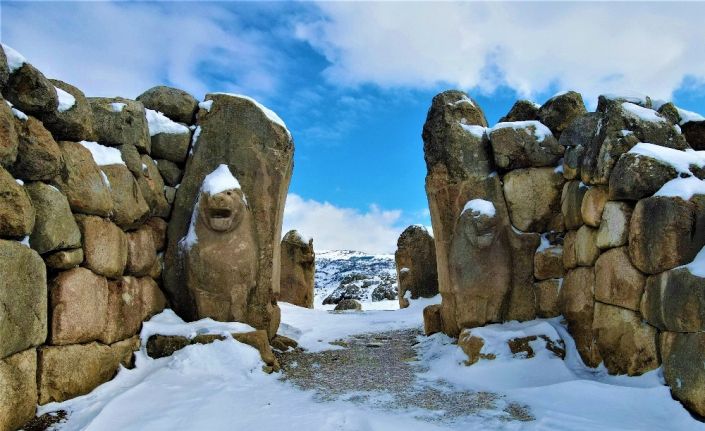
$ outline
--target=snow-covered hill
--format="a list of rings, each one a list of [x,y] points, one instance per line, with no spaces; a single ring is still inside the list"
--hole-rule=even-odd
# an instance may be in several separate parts
[[[324,303],[329,304],[336,303],[341,299],[350,297],[363,303],[363,308],[369,308],[374,306],[370,303],[377,302],[397,301],[397,281],[394,256],[389,254],[385,255],[372,255],[361,252],[346,250],[337,250],[335,251],[317,251],[316,256],[315,293],[315,307],[321,307]],[[365,307],[364,303],[368,303],[369,307]]]

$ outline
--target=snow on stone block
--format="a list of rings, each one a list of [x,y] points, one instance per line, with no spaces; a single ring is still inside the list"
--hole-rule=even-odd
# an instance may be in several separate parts
[[[461,214],[467,211],[471,211],[475,217],[482,215],[489,217],[494,217],[496,213],[495,205],[491,202],[483,199],[472,199],[466,203]]]
[[[629,103],[638,105],[642,106],[646,106],[650,99],[647,95],[639,93],[631,92],[625,92],[627,93],[611,94],[604,94],[601,96],[608,100],[613,101],[625,101]]]
[[[116,113],[122,112],[126,105],[125,103],[115,102],[110,104],[111,108],[112,111]]]
[[[488,130],[489,134],[497,130],[507,128],[511,128],[515,130],[524,130],[528,135],[532,135],[536,138],[537,142],[542,142],[549,136],[553,136],[549,128],[540,122],[535,120],[531,120],[527,121],[505,122],[496,124],[496,125]]]
[[[9,69],[11,73],[18,69],[22,67],[23,64],[27,63],[26,58],[18,52],[12,48],[2,43],[2,47],[4,51],[6,56]]]
[[[80,144],[91,152],[94,160],[98,166],[101,166],[115,164],[119,164],[126,165],[122,159],[120,151],[115,148],[104,146],[95,142],[87,141],[81,141]]]
[[[248,96],[243,95],[239,94],[229,93],[224,93],[220,92],[218,93],[210,93],[216,95],[222,95],[244,99],[254,104],[257,108],[261,110],[269,120],[279,125],[285,129],[290,137],[290,133],[286,125],[282,119],[273,111],[260,103],[256,100]]]
[[[222,335],[228,337],[233,333],[238,333],[255,331],[255,329],[248,324],[237,322],[222,322],[216,321],[210,318],[206,318],[196,321],[187,323],[177,316],[175,312],[170,309],[167,309],[154,316],[148,321],[144,321],[140,335],[142,345],[146,345],[148,340],[152,335],[181,336],[191,339],[199,335],[211,334]]]
[[[475,107],[475,105],[472,100],[468,97],[464,95],[460,98],[460,99],[454,102],[450,103],[447,104],[451,106],[456,106],[460,104],[468,104],[473,107]]]
[[[212,106],[213,102],[213,100],[206,100],[208,101],[199,102],[198,107],[199,105],[199,108],[203,109],[209,112]]]
[[[675,197],[679,197],[684,200],[690,200],[695,195],[705,195],[705,182],[693,176],[694,177],[680,178],[676,178],[665,183],[653,196]]]
[[[676,169],[679,173],[692,174],[691,169],[693,165],[699,168],[705,167],[705,151],[696,151],[690,150],[682,151],[648,143],[638,143],[627,152],[630,154],[635,154],[650,157],[669,165]]]
[[[226,164],[220,164],[216,169],[205,177],[200,191],[213,195],[227,190],[236,189],[242,189],[237,179],[235,178]]]
[[[705,278],[705,246],[696,256],[692,262],[688,264],[682,266],[682,268],[686,268],[693,275],[698,277]]]
[[[705,121],[705,117],[695,112],[690,111],[676,107],[681,120],[679,124],[682,125],[689,122],[694,122]]]
[[[55,86],[55,90],[56,90],[58,98],[58,105],[57,110],[60,112],[65,112],[69,110],[74,106],[75,106],[76,100],[72,95],[62,89]]]
[[[651,122],[668,122],[665,118],[652,109],[642,107],[636,104],[628,102],[623,102],[621,106],[623,110],[627,115],[642,121]]]
[[[161,112],[149,109],[145,109],[145,110],[150,136],[154,136],[158,134],[186,134],[190,132],[188,127],[173,121],[167,117]]]
[[[485,127],[477,125],[469,125],[461,123],[460,124],[461,126],[465,131],[478,138],[482,138],[485,134],[487,130]]]
[[[23,112],[13,107],[15,106],[10,102],[6,100],[6,104],[10,107],[12,112],[15,117],[23,121],[27,121],[28,120],[28,116]]]

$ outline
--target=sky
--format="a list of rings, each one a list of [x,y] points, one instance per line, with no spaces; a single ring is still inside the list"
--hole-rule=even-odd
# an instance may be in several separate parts
[[[541,103],[562,90],[581,91],[589,109],[594,109],[599,93],[639,93],[674,102],[684,108],[705,114],[705,24],[705,3],[603,2],[309,2],[14,2],[3,0],[0,4],[0,40],[16,49],[49,77],[64,80],[81,88],[87,95],[135,97],[156,84],[183,88],[201,101],[207,92],[223,91],[249,94],[282,116],[295,140],[295,166],[285,212],[284,232],[292,228],[314,238],[315,249],[353,249],[376,253],[394,253],[399,233],[410,224],[431,225],[423,183],[426,172],[420,134],[433,95],[454,87],[468,92],[481,106],[492,125],[521,97]]]

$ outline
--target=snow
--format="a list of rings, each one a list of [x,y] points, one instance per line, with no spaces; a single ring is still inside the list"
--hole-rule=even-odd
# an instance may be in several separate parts
[[[465,95],[463,95],[460,99],[454,102],[450,103],[447,104],[451,106],[456,106],[462,104],[469,104],[470,106],[475,107],[475,105],[471,99]]]
[[[22,67],[23,64],[28,63],[25,57],[15,50],[7,45],[1,44],[7,59],[7,63],[9,68],[10,73],[11,73],[18,69]]]
[[[261,110],[269,120],[279,125],[284,128],[289,136],[292,137],[287,127],[284,122],[275,112],[268,108],[263,105],[251,97],[239,94],[227,93],[210,93],[212,94],[229,96],[244,99],[249,101],[254,104],[257,108]]]
[[[81,141],[80,144],[90,151],[94,160],[98,166],[102,166],[114,164],[120,164],[125,165],[119,150],[115,148],[104,146],[95,142],[87,141]]]
[[[198,215],[197,209],[200,204],[200,193],[199,196],[195,203],[194,208],[192,212],[189,228],[186,235],[179,241],[179,246],[181,250],[186,251],[190,250],[198,241],[198,237],[196,231],[196,223]]]
[[[209,112],[210,112],[213,102],[213,100],[206,100],[208,101],[199,102],[198,106],[200,107],[198,108],[204,109]]]
[[[101,177],[104,184],[108,189],[112,189],[111,186],[111,184],[106,174],[101,170],[100,171]]]
[[[117,113],[122,112],[126,105],[125,103],[115,102],[110,104],[111,108],[112,111]]]
[[[632,92],[624,92],[626,93],[614,94],[607,94],[601,95],[605,98],[612,101],[619,100],[623,100],[632,104],[640,105],[645,106],[647,102],[648,96],[644,94]]]
[[[519,356],[513,354],[510,349],[508,343],[512,339],[529,337],[534,336],[546,336],[558,346],[561,338],[554,327],[545,321],[538,321],[523,322],[512,321],[501,324],[493,324],[482,327],[464,330],[460,335],[461,340],[466,337],[478,337],[484,340],[484,344],[480,351],[481,354],[492,354],[496,356],[495,361],[507,361]],[[546,342],[542,339],[538,339],[530,344],[536,355],[555,355],[549,351],[545,347]],[[483,361],[488,359],[480,359]]]
[[[15,179],[15,182],[20,185],[23,186],[24,184],[24,182],[20,179]]]
[[[24,245],[28,247],[32,247],[30,245],[30,236],[28,235],[24,237],[23,238],[20,242],[20,244]]]
[[[483,137],[487,130],[485,127],[477,125],[469,125],[461,123],[460,122],[461,127],[466,131],[472,135],[476,137],[481,138]]]
[[[220,164],[216,169],[205,177],[201,187],[201,192],[205,192],[212,195],[228,190],[235,189],[242,189],[237,179],[235,178],[226,164]]]
[[[64,112],[70,109],[75,105],[76,101],[74,97],[70,94],[62,89],[57,87],[55,87],[56,92],[58,97],[58,105],[57,110],[60,112]]]
[[[493,203],[489,201],[481,199],[472,199],[466,203],[461,214],[467,211],[471,211],[475,216],[484,215],[490,217],[494,217],[496,213],[495,207]]]
[[[201,131],[202,130],[200,126],[197,126],[194,130],[193,135],[191,141],[191,147],[188,154],[192,155],[197,145],[198,138],[200,137]]]
[[[28,116],[26,114],[19,110],[15,108],[14,107],[12,103],[6,100],[6,104],[10,107],[12,112],[15,117],[23,121],[24,121],[28,120]]]
[[[549,234],[545,233],[542,233],[540,239],[540,243],[538,247],[537,248],[536,252],[542,252],[552,247],[552,246],[547,236]]]
[[[141,342],[144,346],[151,336],[157,334],[172,336],[182,336],[191,339],[198,335],[215,334],[227,336],[233,333],[238,333],[254,331],[255,329],[249,325],[238,322],[220,322],[209,318],[205,318],[194,322],[184,322],[173,310],[167,309],[154,316],[148,321],[144,322],[140,335]]]
[[[685,268],[689,270],[694,276],[705,278],[705,247],[703,247],[691,263],[682,266],[679,268]]]
[[[667,122],[667,120],[655,111],[651,109],[642,107],[636,104],[628,102],[623,102],[621,105],[622,108],[628,116],[642,121],[651,122]]]
[[[705,117],[695,112],[690,111],[680,108],[676,108],[681,119],[680,125],[690,122],[705,121]]]
[[[515,130],[522,130],[529,134],[534,136],[538,142],[543,142],[548,137],[553,135],[549,128],[540,122],[535,120],[531,120],[527,121],[521,121],[497,123],[494,127],[487,130],[491,133],[497,130],[507,128],[511,128]],[[533,129],[533,132],[530,130]]]
[[[660,161],[673,167],[678,172],[692,175],[689,166],[694,165],[700,168],[705,167],[705,151],[696,151],[690,150],[682,151],[648,143],[639,143],[630,149],[628,153],[633,154],[650,157]]]
[[[186,134],[190,132],[188,127],[173,121],[167,117],[161,112],[149,109],[145,109],[145,113],[147,119],[150,136],[154,136],[161,133],[168,134]]]
[[[705,182],[693,176],[692,177],[682,178],[676,178],[669,181],[662,186],[653,196],[675,197],[679,197],[686,201],[690,199],[695,195],[705,195]]]

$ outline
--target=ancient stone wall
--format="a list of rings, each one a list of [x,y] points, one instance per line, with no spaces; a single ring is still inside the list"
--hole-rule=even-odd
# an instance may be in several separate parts
[[[675,397],[695,412],[705,416],[705,347],[705,252],[700,253],[705,243],[705,168],[704,118],[650,98],[600,97],[596,112],[587,112],[580,94],[573,91],[557,95],[541,106],[519,100],[499,124],[489,128],[479,105],[462,92],[449,90],[434,97],[423,132],[427,168],[426,187],[434,231],[442,304],[424,310],[426,332],[442,331],[456,337],[465,329],[496,322],[563,316],[585,364],[592,367],[603,363],[611,374],[639,375],[663,365],[665,378]]]
[[[133,352],[140,347],[138,335],[142,322],[168,306],[177,308],[187,320],[202,317],[178,301],[181,297],[190,298],[188,291],[161,288],[165,249],[184,238],[194,211],[201,211],[195,203],[203,178],[221,163],[228,163],[243,185],[238,195],[252,213],[246,236],[250,239],[252,289],[240,303],[247,316],[235,319],[249,322],[272,335],[278,325],[275,295],[278,285],[279,242],[284,201],[292,168],[293,145],[287,131],[267,117],[267,109],[244,97],[213,95],[202,105],[188,93],[168,87],[154,87],[135,99],[86,97],[77,87],[47,78],[17,52],[3,45],[0,51],[0,229],[0,431],[16,429],[34,416],[36,406],[84,394],[113,377],[121,365],[130,367]],[[219,206],[225,199],[219,193],[205,200],[215,212],[211,226],[222,222]],[[218,229],[212,229],[211,236],[222,242]],[[209,234],[200,232],[205,246]],[[231,134],[236,143],[223,139]],[[169,228],[177,237],[167,236]]]

